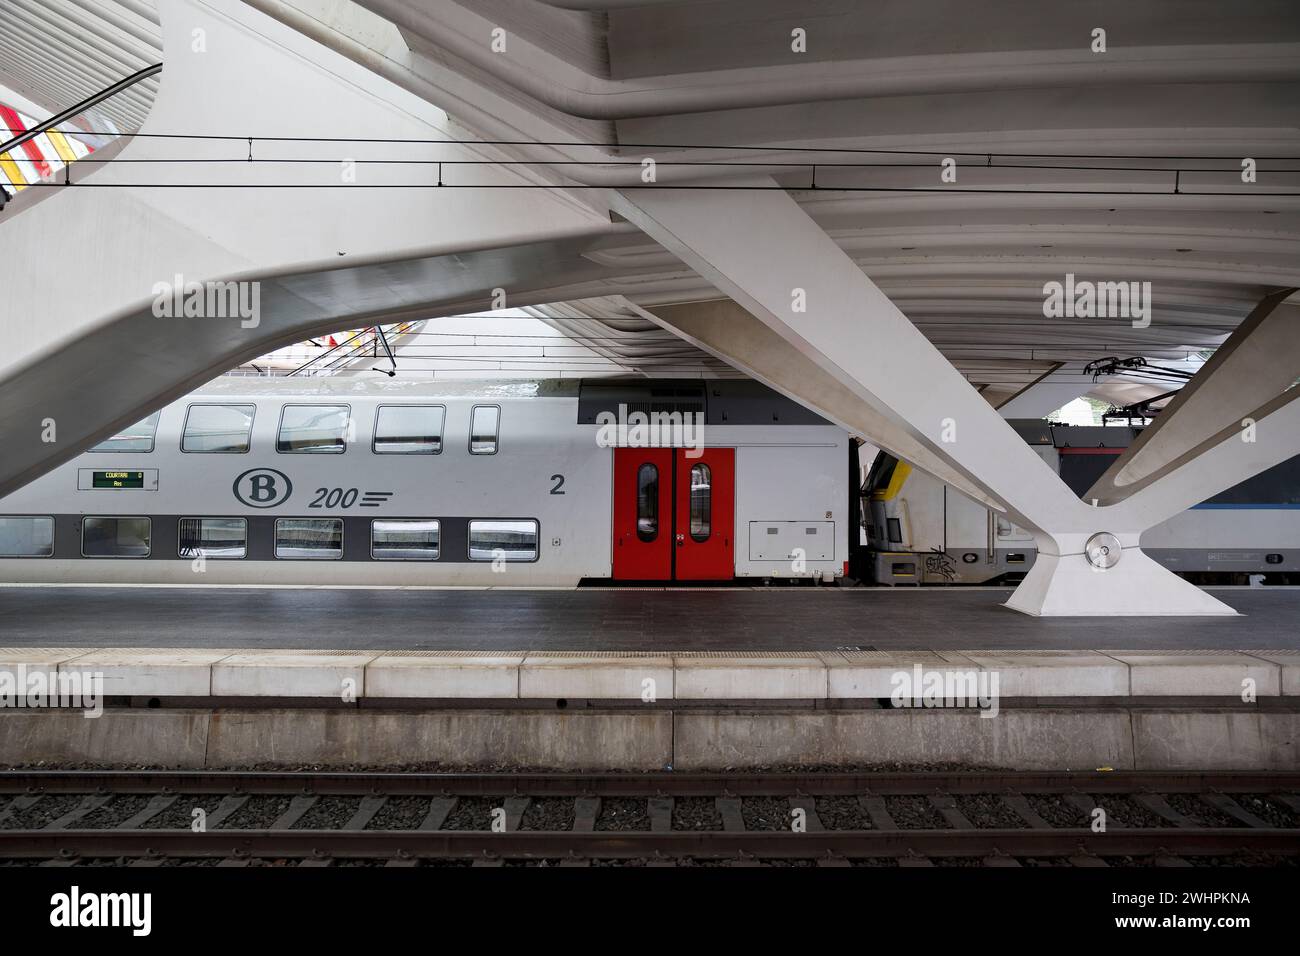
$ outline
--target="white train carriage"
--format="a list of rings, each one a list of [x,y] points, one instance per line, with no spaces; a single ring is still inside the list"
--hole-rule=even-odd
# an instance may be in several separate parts
[[[867,541],[867,575],[881,584],[972,584],[1016,580],[1030,568],[1036,556],[1036,543],[1029,532],[936,479],[883,452],[876,459],[863,486],[863,510]],[[1146,555],[1198,584],[1247,583],[1254,574],[1273,584],[1300,582],[1300,460],[1297,456],[1146,531],[1139,542]],[[1054,425],[1044,421],[1017,420],[1010,423],[1076,494],[1083,495],[1132,441],[1141,428]]]
[[[843,576],[849,559],[850,439],[845,432],[756,383],[744,381],[648,381],[410,382],[370,379],[262,380],[227,377],[185,397],[0,500],[0,582],[573,587],[584,581],[728,581],[739,578],[798,578],[831,581]],[[695,421],[699,432],[672,424]]]

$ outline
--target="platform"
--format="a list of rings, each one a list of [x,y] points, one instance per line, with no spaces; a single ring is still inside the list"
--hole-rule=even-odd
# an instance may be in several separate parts
[[[0,707],[0,753],[7,764],[187,767],[293,766],[378,767],[525,767],[635,770],[746,767],[953,763],[1027,769],[1294,769],[1300,761],[1300,651],[898,651],[605,653],[196,649],[0,648],[0,675],[97,675],[102,684],[101,705]],[[950,701],[890,700],[898,679],[961,679],[970,696]]]
[[[0,646],[237,648],[522,651],[687,651],[1051,649],[1115,648],[1157,650],[1271,648],[1300,649],[1300,588],[1221,588],[1213,593],[1242,613],[1230,618],[1032,618],[1002,607],[1011,589],[750,588],[521,590],[514,589],[61,587],[0,586]]]
[[[746,701],[876,705],[905,685],[920,705],[923,675],[972,675],[964,690],[1004,701],[1036,701],[1046,698],[1094,699],[1127,704],[1147,699],[1192,698],[1230,704],[1242,702],[1247,687],[1252,698],[1300,698],[1300,650],[1208,651],[1055,650],[695,652],[659,653],[618,652],[432,651],[153,648],[0,648],[0,674],[71,673],[100,676],[104,697],[157,698],[202,706],[230,701],[396,702],[423,707],[458,701],[486,705],[507,701],[546,703],[571,700],[633,703]]]

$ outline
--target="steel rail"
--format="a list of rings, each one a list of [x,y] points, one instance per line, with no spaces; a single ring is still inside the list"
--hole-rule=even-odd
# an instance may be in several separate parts
[[[793,832],[785,831],[700,831],[638,832],[349,830],[216,830],[198,833],[187,830],[0,830],[0,858],[162,857],[251,858],[559,858],[722,857],[813,858],[823,856],[858,857],[980,857],[1139,856],[1220,855],[1251,851],[1290,855],[1300,853],[1300,829],[1176,828],[1115,828],[1103,834],[1080,828],[1060,829],[880,830]]]
[[[1099,793],[1166,792],[1190,793],[1216,791],[1244,793],[1300,790],[1300,772],[1276,771],[1187,772],[1141,771],[1083,771],[1057,772],[981,771],[884,772],[592,773],[509,772],[503,773],[157,770],[0,770],[0,794],[95,793],[221,793],[228,794],[421,795],[642,796],[839,794],[959,794],[1017,792],[1044,793],[1092,792]]]

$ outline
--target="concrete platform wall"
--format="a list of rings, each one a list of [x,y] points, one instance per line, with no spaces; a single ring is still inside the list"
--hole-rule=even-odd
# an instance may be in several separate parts
[[[432,651],[116,648],[89,649],[0,647],[0,677],[36,672],[101,676],[106,696],[193,698],[311,698],[350,702],[361,700],[533,700],[584,699],[637,701],[807,700],[848,701],[888,698],[902,683],[911,688],[928,675],[975,675],[990,678],[981,684],[999,698],[1102,697],[1199,697],[1247,699],[1300,696],[1300,650],[1211,651],[1025,650],[639,653],[616,651],[574,653],[488,650]]]
[[[304,708],[222,710],[110,709],[94,720],[73,711],[8,710],[0,713],[0,762],[10,765],[51,764],[140,765],[200,769],[258,765],[296,767],[301,765],[395,767],[423,764],[601,770],[690,770],[793,765],[832,765],[957,763],[1015,769],[1286,770],[1300,769],[1300,714],[1288,710],[1072,708],[1006,710],[993,719],[958,710],[826,710],[660,709],[561,712],[514,709],[401,710]]]

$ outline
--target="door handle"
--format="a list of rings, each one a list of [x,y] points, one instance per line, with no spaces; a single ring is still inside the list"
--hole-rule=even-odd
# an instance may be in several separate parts
[[[684,546],[684,542],[685,538],[684,534],[676,534],[676,542],[678,547]]]

